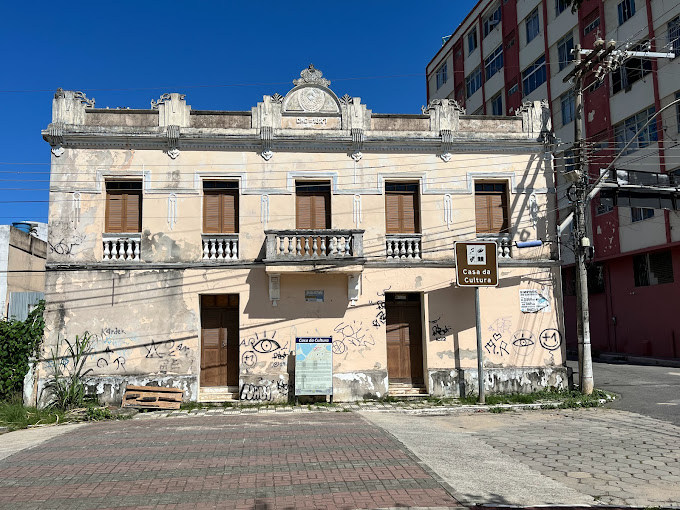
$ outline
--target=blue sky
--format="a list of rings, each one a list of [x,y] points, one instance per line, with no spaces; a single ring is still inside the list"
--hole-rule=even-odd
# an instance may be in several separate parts
[[[165,92],[182,92],[193,109],[246,110],[255,105],[265,94],[286,93],[301,70],[311,63],[324,72],[336,94],[358,96],[376,113],[418,113],[426,100],[424,67],[441,46],[441,37],[452,33],[476,2],[469,0],[428,1],[262,2],[157,2],[141,0],[109,2],[5,2],[0,29],[0,46],[3,50],[0,78],[0,141],[0,225],[23,220],[47,221],[50,150],[40,133],[51,120],[51,100],[57,87],[83,91],[90,98],[96,98],[96,107],[150,108],[150,101]]]

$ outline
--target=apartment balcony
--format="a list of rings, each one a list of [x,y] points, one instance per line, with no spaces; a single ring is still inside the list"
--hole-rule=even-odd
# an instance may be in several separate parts
[[[231,234],[202,234],[202,250],[203,254],[202,261],[226,262],[239,260],[239,233]]]
[[[296,272],[323,269],[330,272],[361,272],[363,268],[363,238],[364,230],[350,229],[315,229],[311,230],[301,229],[293,230],[266,230],[266,263],[268,272]]]
[[[121,234],[120,233],[110,234],[102,233],[103,249],[103,261],[130,262],[136,262],[140,261],[141,242],[141,233]]]
[[[386,234],[386,256],[387,260],[409,260],[407,261],[421,260],[422,247],[421,240],[421,234]]]

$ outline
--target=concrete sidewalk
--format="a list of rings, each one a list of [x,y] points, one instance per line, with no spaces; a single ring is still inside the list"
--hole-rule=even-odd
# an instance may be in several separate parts
[[[466,505],[493,503],[524,506],[566,504],[613,505],[680,508],[680,427],[632,413],[603,408],[591,409],[491,414],[429,416],[386,413],[361,413],[364,417],[393,434],[455,489],[456,498]]]

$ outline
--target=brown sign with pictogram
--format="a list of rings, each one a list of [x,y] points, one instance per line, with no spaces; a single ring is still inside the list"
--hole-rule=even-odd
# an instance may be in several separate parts
[[[456,242],[454,246],[457,277],[457,285],[463,287],[492,287],[498,285],[498,275],[497,244],[494,242],[481,241],[479,242]]]

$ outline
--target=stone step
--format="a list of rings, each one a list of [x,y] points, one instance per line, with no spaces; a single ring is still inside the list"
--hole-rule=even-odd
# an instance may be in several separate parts
[[[237,386],[225,386],[223,387],[205,387],[200,389],[198,399],[199,402],[233,402],[239,400],[239,392]]]

